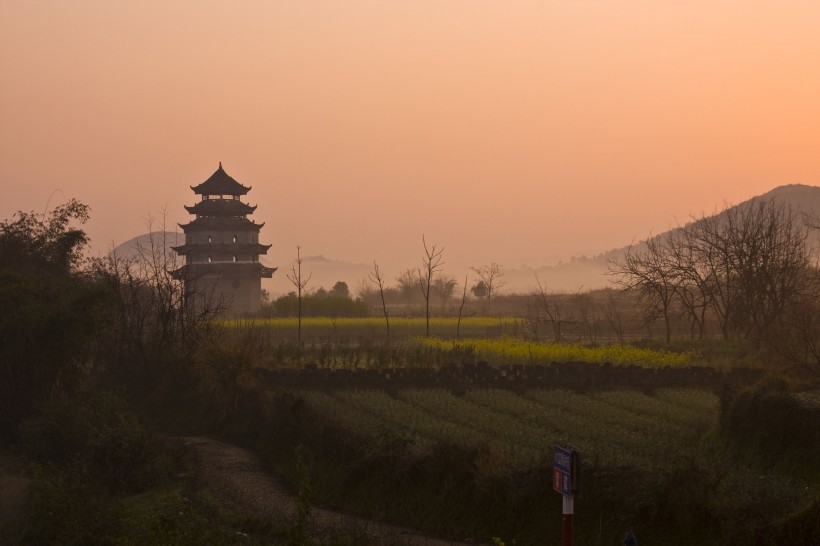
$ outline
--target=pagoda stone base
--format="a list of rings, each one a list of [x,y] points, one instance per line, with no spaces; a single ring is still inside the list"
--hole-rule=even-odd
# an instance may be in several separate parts
[[[198,305],[223,309],[219,315],[225,318],[235,318],[258,314],[261,309],[261,278],[226,274],[216,274],[204,275],[196,279],[194,289],[199,300]]]

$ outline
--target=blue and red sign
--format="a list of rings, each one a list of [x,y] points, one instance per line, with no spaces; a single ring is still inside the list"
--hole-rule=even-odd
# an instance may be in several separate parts
[[[573,492],[573,454],[572,450],[559,446],[554,446],[554,463],[552,480],[553,482],[553,489],[566,497],[571,497]]]

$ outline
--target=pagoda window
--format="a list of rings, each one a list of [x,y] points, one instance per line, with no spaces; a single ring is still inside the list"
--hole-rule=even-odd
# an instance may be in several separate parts
[[[237,258],[234,254],[233,258],[233,262],[236,262],[237,260]]]
[[[236,243],[237,241],[237,236],[235,235],[233,235],[233,242]]]
[[[212,237],[209,235],[207,238],[207,242],[210,243],[212,242]]]
[[[213,257],[209,256],[207,258],[208,263],[212,263],[212,258]]]

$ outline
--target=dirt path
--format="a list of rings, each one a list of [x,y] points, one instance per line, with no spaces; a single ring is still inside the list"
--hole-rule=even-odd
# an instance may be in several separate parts
[[[241,448],[205,437],[185,437],[185,444],[193,450],[199,463],[201,480],[220,500],[258,518],[292,522],[296,499],[272,476],[264,469],[259,459],[253,454]],[[331,510],[315,507],[312,511],[312,522],[319,532],[337,530],[357,530],[386,543],[393,541],[413,546],[450,546],[468,544],[427,537],[413,530],[375,522]]]

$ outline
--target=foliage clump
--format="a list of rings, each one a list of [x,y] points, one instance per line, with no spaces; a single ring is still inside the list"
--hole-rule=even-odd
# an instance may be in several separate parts
[[[0,440],[12,437],[17,423],[33,414],[38,406],[54,399],[71,394],[77,389],[83,376],[93,364],[95,344],[104,328],[111,300],[110,294],[81,271],[82,252],[88,240],[83,231],[71,227],[72,222],[85,222],[88,218],[88,207],[72,199],[43,217],[30,213],[19,213],[14,220],[0,222],[0,307],[3,311],[0,315]]]

